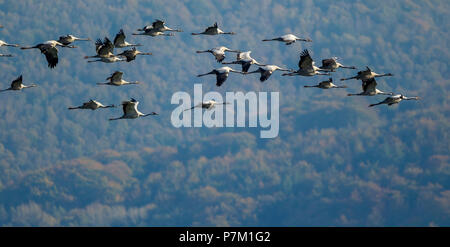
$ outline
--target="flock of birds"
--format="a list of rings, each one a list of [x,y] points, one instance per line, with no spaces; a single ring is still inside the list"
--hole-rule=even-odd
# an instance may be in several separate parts
[[[216,74],[216,84],[219,88],[227,79],[230,72],[246,75],[256,73],[260,74],[260,81],[265,82],[277,70],[286,72],[281,76],[302,76],[329,75],[340,68],[357,69],[353,66],[343,66],[337,57],[323,59],[320,67],[316,66],[307,48],[301,52],[297,70],[282,68],[276,65],[260,63],[251,57],[251,51],[242,51],[230,49],[224,46],[220,46],[211,49],[198,51],[196,53],[211,53],[217,62],[226,65],[236,64],[241,65],[241,71],[225,66],[214,69],[207,73],[199,74],[198,77]],[[97,39],[95,43],[96,55],[85,56],[89,63],[94,62],[114,63],[119,62],[131,62],[141,55],[152,55],[152,53],[139,51],[135,48],[143,45],[127,43],[125,32],[121,29],[116,35],[112,43],[106,36],[103,40]],[[401,94],[395,94],[391,92],[383,92],[377,88],[376,77],[394,76],[390,73],[380,74],[373,72],[367,65],[365,70],[360,70],[355,76],[341,79],[341,81],[354,79],[362,81],[362,92],[354,94],[348,94],[348,96],[361,96],[390,95],[379,103],[368,105],[370,107],[382,104],[393,105],[405,100],[418,100],[420,97],[408,97]],[[59,60],[57,47],[68,48],[78,48],[71,44],[77,41],[90,41],[90,38],[81,38],[70,35],[60,36],[58,40],[51,40],[32,46],[21,46],[17,44],[10,44],[0,40],[0,46],[19,47],[23,50],[32,49],[39,49],[41,53],[45,55],[49,68],[55,68]],[[132,33],[132,35],[161,36],[173,36],[175,32],[181,32],[183,30],[168,28],[163,20],[156,20],[151,24],[137,30],[141,33]],[[154,115],[159,115],[155,112],[144,114],[137,109],[139,102],[132,98],[122,102],[123,116],[116,118],[110,118],[110,120],[129,119]],[[122,79],[123,72],[117,71],[107,78],[107,82],[97,84],[102,85],[123,86],[121,85],[139,84],[139,82],[129,82]],[[290,45],[298,41],[313,42],[308,38],[300,38],[292,34],[288,34],[281,36],[261,41],[278,41]],[[80,106],[67,108],[71,109],[88,109],[95,110],[101,108],[108,108],[117,107],[113,105],[106,105],[91,99]],[[190,34],[194,35],[234,35],[234,32],[223,32],[215,22],[214,25],[207,27],[203,32]],[[334,85],[332,77],[315,85],[305,85],[305,89],[314,87],[323,89],[346,88],[345,85]],[[9,88],[0,91],[19,90],[38,86],[33,84],[27,86],[23,84],[21,75],[11,83]],[[187,110],[199,107],[206,109],[211,109],[218,104],[229,104],[225,102],[217,102],[211,100],[199,104]],[[226,52],[236,53],[236,61],[225,62]],[[115,55],[114,48],[131,48]],[[248,72],[252,64],[258,66],[256,70]],[[13,55],[0,53],[0,57],[12,57]]]

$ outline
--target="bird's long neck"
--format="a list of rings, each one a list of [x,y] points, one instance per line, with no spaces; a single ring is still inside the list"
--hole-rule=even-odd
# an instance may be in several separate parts
[[[314,74],[319,75],[327,75],[328,76],[332,74],[328,72],[329,73],[321,73],[317,72]]]
[[[372,107],[377,105],[384,104],[380,102],[381,103],[377,103],[369,105],[369,107]]]
[[[34,49],[39,48],[38,44],[37,46],[27,47],[21,47],[20,49],[24,50],[27,49]]]
[[[207,52],[212,53],[212,50],[199,50],[201,51],[196,51],[196,53],[209,53]]]
[[[292,76],[300,74],[296,72],[292,72],[290,73],[283,73],[282,76]]]
[[[100,82],[95,84],[99,85],[112,85],[112,83],[110,82]]]
[[[313,87],[317,87],[318,89],[319,85],[317,85],[309,86],[311,85],[306,85],[303,87],[308,88]]]
[[[234,61],[230,62],[222,62],[222,64],[238,64],[241,62],[239,61]]]
[[[124,117],[123,115],[122,117],[114,118],[110,118],[109,121],[117,120],[125,118]]]
[[[352,94],[350,93],[346,95],[348,96],[362,96],[367,95],[363,92],[356,94]]]
[[[419,97],[403,97],[403,100],[419,100]]]
[[[290,69],[278,68],[275,70],[285,71],[289,72],[293,72],[294,71]]]
[[[199,74],[198,77],[204,76],[212,74],[216,74],[214,73],[216,72],[212,71],[204,74]]]
[[[265,39],[261,41],[279,41],[282,39],[278,38],[274,38],[272,39]]]
[[[23,88],[30,88],[38,86],[36,84],[32,84],[27,86],[25,85],[23,85]]]
[[[246,72],[246,74],[259,73],[261,73],[261,70],[259,69],[249,72]]]
[[[57,44],[57,46],[59,46],[67,48],[78,48],[76,46],[72,45]]]
[[[130,82],[123,80],[122,80],[119,82],[123,85],[139,84],[141,83],[138,81],[134,82]]]
[[[151,116],[154,115],[158,115],[154,113],[143,114],[141,113],[142,114],[141,117]]]
[[[69,110],[81,109],[79,106],[77,107],[68,107]]]
[[[342,81],[347,80],[355,79],[359,78],[356,76],[352,76],[354,77],[344,78],[339,79]]]
[[[114,105],[109,105],[105,106],[101,106],[101,108],[113,108],[116,106]]]
[[[378,77],[391,76],[391,74],[387,73],[385,74],[375,74],[374,77]]]
[[[376,94],[385,95],[393,95],[393,93],[391,92],[384,92],[377,89],[374,90],[376,90]]]
[[[247,74],[247,72],[244,72],[235,70],[231,69],[233,70],[230,70],[230,72],[242,74]]]
[[[174,32],[182,32],[182,30],[180,29],[174,29],[166,27],[165,30],[165,31]]]
[[[356,67],[354,66],[345,66],[341,64],[340,65],[339,67],[341,68],[350,69],[356,69]]]
[[[152,55],[152,53],[138,53],[140,54],[136,54],[139,55]]]
[[[85,56],[84,59],[97,58],[101,56],[98,55],[94,55],[96,56]]]
[[[258,66],[266,66],[266,64],[262,64],[253,59],[251,63],[252,63]]]

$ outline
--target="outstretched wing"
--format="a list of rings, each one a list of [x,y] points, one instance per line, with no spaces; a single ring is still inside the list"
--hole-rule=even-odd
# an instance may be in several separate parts
[[[160,30],[164,28],[164,24],[165,22],[161,20],[157,19],[152,23],[153,28]]]
[[[327,88],[331,87],[332,83],[332,78],[328,79],[330,80],[320,82],[318,85],[320,88]]]
[[[225,58],[225,53],[213,53],[213,55],[214,55],[217,62],[222,62]]]
[[[104,43],[103,41],[105,47],[107,50],[108,51],[112,53],[113,53],[114,45],[106,36],[104,39]]]
[[[65,36],[60,36],[58,42],[63,44],[64,45],[69,45],[71,42],[68,41],[69,36],[67,35]]]
[[[251,63],[249,62],[243,62],[242,65],[242,71],[244,72],[248,72],[249,68],[251,67]]]
[[[137,115],[137,105],[140,103],[133,99],[129,101],[123,101],[122,103],[124,115],[132,116],[133,115]]]
[[[103,43],[99,38],[96,42],[96,51],[99,56],[104,57],[108,55],[110,54],[108,53],[113,53],[114,45],[107,37],[105,37]]]
[[[110,79],[113,82],[120,81],[122,80],[123,72],[119,71],[115,71],[109,78],[106,79]]]
[[[96,104],[92,101],[94,100],[91,100],[87,102],[84,102],[82,106],[79,108],[90,108],[90,107],[93,103]]]
[[[56,47],[50,47],[45,49],[44,48],[43,52],[45,56],[48,63],[48,67],[51,68],[57,67],[56,66],[58,62],[58,51]]]
[[[298,65],[300,69],[305,70],[312,70],[313,68],[313,60],[310,55],[308,50],[306,49],[302,51],[300,55],[300,60]]]
[[[334,59],[330,58],[328,59],[323,59],[322,62],[322,67],[327,68],[332,66],[337,62]]]
[[[371,73],[371,69],[367,66],[366,65],[366,70],[361,71],[357,72],[357,75],[363,75]]]
[[[210,26],[205,29],[205,32],[209,32],[213,31],[213,30],[218,28],[217,22],[215,22],[213,26]]]
[[[126,61],[129,62],[130,62],[136,59],[136,57],[135,53],[130,52],[126,57]]]
[[[216,76],[216,86],[220,87],[227,79],[228,77],[228,73],[218,73]]]
[[[260,81],[262,82],[268,79],[270,79],[268,78],[272,75],[272,71],[268,70],[263,70],[265,71],[261,72]]]
[[[19,88],[22,83],[22,75],[19,76],[19,77],[12,81],[11,86],[11,88]]]
[[[122,106],[123,114],[126,115],[128,106],[130,103],[129,101],[124,101],[123,103],[122,101]]]
[[[377,84],[376,80],[374,79],[376,78],[370,78],[372,79],[364,80],[362,82],[362,88],[364,92],[374,92],[376,88]]]
[[[100,50],[103,45],[103,43],[101,39],[97,39],[95,43],[96,47],[96,52],[99,53],[99,48]]]
[[[116,34],[114,41],[114,45],[117,46],[124,43],[125,41],[126,36],[125,35],[123,29],[119,29],[121,30]]]

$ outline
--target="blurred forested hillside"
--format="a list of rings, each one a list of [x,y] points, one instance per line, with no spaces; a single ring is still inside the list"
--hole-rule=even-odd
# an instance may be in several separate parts
[[[123,27],[129,42],[144,44],[138,50],[152,52],[154,56],[142,56],[129,63],[106,64],[98,63],[89,64],[82,57],[95,54],[94,42],[77,42],[78,49],[59,48],[60,61],[54,70],[49,69],[43,55],[37,50],[0,47],[0,53],[14,53],[14,58],[0,58],[0,89],[7,88],[12,80],[23,73],[25,84],[37,83],[39,87],[18,92],[0,93],[0,225],[9,226],[344,226],[450,226],[450,153],[449,58],[450,2],[434,0],[366,1],[294,1],[247,0],[239,1],[198,1],[80,0],[74,1],[0,0],[0,40],[23,45],[32,45],[67,34],[95,39],[107,36],[111,39]],[[391,107],[384,105],[368,108],[369,104],[383,100],[385,96],[347,97],[347,93],[360,93],[360,81],[345,81],[347,89],[326,90],[302,88],[308,84],[315,84],[329,77],[283,77],[276,71],[267,82],[260,83],[256,75],[232,74],[221,88],[215,87],[215,76],[195,77],[219,66],[210,54],[196,54],[195,50],[204,50],[220,45],[244,51],[252,49],[252,56],[258,61],[296,69],[300,51],[307,48],[318,65],[321,59],[333,56],[341,57],[342,63],[364,69],[367,64],[376,72],[395,74],[377,80],[380,90],[421,97],[422,101],[406,101]],[[174,128],[169,121],[174,105],[170,104],[172,93],[179,91],[193,92],[194,83],[203,83],[203,91],[280,92],[280,133],[276,139],[259,139],[260,128]],[[112,109],[68,111],[66,107],[79,105],[92,97],[106,104],[117,104],[131,97],[138,99],[141,112],[159,111],[159,116],[133,120],[107,121],[122,114],[120,108]],[[133,32],[156,19],[164,19],[168,26],[185,30],[172,37],[131,36]],[[119,87],[96,86],[117,69],[124,71],[124,80],[143,82],[139,85]],[[312,38],[312,43],[298,42],[289,46],[276,42],[260,42],[287,33]],[[217,21],[221,30],[237,32],[232,36],[191,36],[190,32],[198,32]],[[354,75],[355,70],[339,70],[332,75],[337,84],[342,84],[338,79]],[[230,61],[236,56],[231,52],[225,60]]]

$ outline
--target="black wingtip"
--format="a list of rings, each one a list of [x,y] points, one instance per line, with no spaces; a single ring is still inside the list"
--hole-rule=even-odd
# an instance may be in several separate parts
[[[300,54],[302,56],[308,56],[309,54],[309,53],[308,49],[304,49]]]

